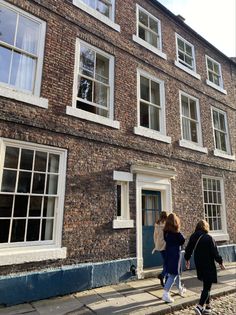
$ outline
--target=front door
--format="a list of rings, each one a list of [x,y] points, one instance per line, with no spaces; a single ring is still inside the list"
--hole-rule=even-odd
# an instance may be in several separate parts
[[[162,261],[161,256],[159,252],[152,253],[154,246],[153,236],[154,230],[154,225],[161,211],[161,192],[159,191],[142,190],[142,227],[143,249],[143,267],[146,268],[158,266],[162,265]]]

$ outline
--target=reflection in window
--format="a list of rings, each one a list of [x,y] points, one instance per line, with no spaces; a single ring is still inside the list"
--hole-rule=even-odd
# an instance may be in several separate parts
[[[230,154],[229,139],[229,135],[227,129],[227,122],[226,113],[222,111],[215,108],[213,110],[212,108],[213,122],[214,131],[215,147],[216,149],[228,154]]]

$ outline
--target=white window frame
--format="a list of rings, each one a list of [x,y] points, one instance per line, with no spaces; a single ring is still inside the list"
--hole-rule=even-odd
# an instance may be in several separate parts
[[[209,56],[207,55],[205,55],[206,65],[207,73],[207,77],[206,84],[222,93],[226,95],[227,95],[227,91],[224,89],[223,82],[222,72],[221,68],[221,64]],[[219,85],[216,84],[209,80],[209,72],[208,63],[208,59],[212,62],[218,65],[219,69]]]
[[[32,150],[37,150],[57,154],[60,156],[58,188],[58,194],[57,192],[58,199],[53,232],[53,241],[38,241],[36,246],[33,242],[22,242],[10,244],[0,244],[0,265],[8,265],[47,260],[52,259],[66,258],[67,249],[62,246],[62,231],[64,208],[65,184],[66,172],[67,150],[42,145],[4,138],[0,138],[0,180],[2,179],[4,162],[5,152],[6,146],[21,148]],[[7,193],[1,192],[5,195]]]
[[[160,57],[166,60],[167,58],[166,54],[162,52],[162,39],[161,24],[160,20],[151,14],[146,10],[140,6],[141,5],[136,4],[136,33],[137,34],[133,35],[133,41],[144,47]],[[142,11],[156,21],[157,21],[158,25],[159,33],[159,48],[152,45],[147,42],[139,37],[139,11]]]
[[[186,40],[181,36],[179,34],[175,33],[176,47],[176,56],[175,65],[182,70],[186,72],[196,78],[200,80],[201,78],[201,76],[200,75],[196,73],[196,62],[195,51],[194,47],[191,43]],[[179,39],[192,48],[192,52],[193,66],[191,69],[187,64],[185,65],[183,60],[179,58],[179,52],[178,54],[179,49],[178,44],[178,39]]]
[[[167,136],[166,133],[166,126],[165,105],[165,96],[164,81],[161,80],[155,77],[147,72],[143,70],[138,69],[137,74],[137,120],[138,122],[137,127],[134,128],[134,133],[141,136],[150,138],[161,141],[167,143],[171,143],[171,137]],[[140,93],[141,95],[140,86],[140,77],[143,76],[148,79],[158,83],[160,87],[160,131],[153,130],[149,128],[144,127],[140,125]]]
[[[115,180],[117,185],[121,185],[121,215],[116,217],[113,221],[113,228],[115,229],[128,228],[133,228],[134,226],[134,220],[131,220],[130,217],[129,196],[129,182],[133,181],[133,174],[129,173],[130,172],[113,171],[113,180]]]
[[[116,24],[115,21],[115,0],[110,0],[111,2],[112,9],[111,10],[111,17],[109,18],[101,13],[95,9],[84,3],[83,1],[79,0],[73,0],[73,4],[90,15],[99,20],[103,23],[107,25],[112,28],[118,32],[120,32],[120,25]]]
[[[183,147],[197,151],[204,153],[206,153],[208,152],[207,148],[203,147],[202,134],[201,121],[200,116],[200,112],[199,99],[198,99],[195,97],[182,91],[179,91],[179,96],[180,112],[180,116],[181,136],[181,141],[180,139],[179,144],[182,148]],[[196,122],[197,126],[197,142],[192,142],[194,141],[188,140],[183,138],[183,132],[182,121],[183,117],[182,108],[182,96],[184,96],[188,98],[188,100],[192,99],[196,104],[197,120]],[[191,119],[187,117],[190,121]]]
[[[202,175],[202,185],[203,205],[203,214],[205,219],[205,209],[204,194],[204,190],[203,179],[212,179],[220,181],[221,204],[221,217],[220,215],[222,228],[221,230],[210,230],[209,233],[216,241],[222,241],[229,240],[229,236],[227,232],[226,210],[225,199],[224,186],[224,182],[222,177],[210,176],[206,175]]]
[[[213,130],[214,146],[215,147],[214,151],[214,155],[223,158],[233,160],[235,160],[235,155],[232,155],[231,150],[229,135],[228,123],[227,116],[226,112],[217,108],[212,106],[211,108],[212,126]],[[222,150],[216,148],[215,129],[216,129],[214,125],[213,111],[215,111],[218,113],[222,114],[224,117],[226,130],[225,134],[226,140],[226,151],[222,151]]]
[[[48,99],[40,97],[41,84],[43,63],[46,28],[46,23],[38,18],[29,13],[22,10],[15,6],[8,3],[3,0],[0,0],[0,4],[13,11],[17,14],[23,15],[25,17],[36,22],[40,25],[39,37],[37,59],[37,63],[35,77],[35,81],[34,90],[32,94],[28,91],[22,90],[8,84],[0,82],[0,96],[9,98],[26,103],[44,108],[48,108]],[[8,47],[16,50],[15,46],[8,45],[3,42],[2,41],[3,47]]]
[[[120,122],[113,120],[114,114],[114,57],[99,49],[77,38],[76,41],[75,62],[74,73],[73,98],[72,106],[67,106],[66,111],[67,114],[73,116],[100,124],[108,126],[116,129],[120,129]],[[100,115],[88,112],[84,110],[76,108],[77,94],[77,84],[78,78],[79,68],[80,48],[81,44],[104,56],[109,59],[109,84],[110,88],[109,109],[109,117],[104,117]]]

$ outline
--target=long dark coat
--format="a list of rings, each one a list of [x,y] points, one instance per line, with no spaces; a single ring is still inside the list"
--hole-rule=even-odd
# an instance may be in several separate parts
[[[181,260],[181,246],[184,244],[185,240],[184,236],[179,232],[173,233],[175,232],[164,232],[164,238],[166,242],[166,261],[167,273],[173,274],[176,275],[180,274]]]
[[[201,239],[200,239],[194,252],[194,260],[196,268],[198,280],[205,281],[213,283],[217,283],[217,273],[215,263],[215,261],[220,264],[223,262],[222,257],[219,255],[217,247],[213,238],[207,233],[203,231],[195,231],[191,236],[185,250],[185,260],[189,260],[193,252],[196,243],[200,236],[202,235]]]

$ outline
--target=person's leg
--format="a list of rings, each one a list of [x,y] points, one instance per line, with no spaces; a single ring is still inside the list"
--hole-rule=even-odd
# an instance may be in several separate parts
[[[207,281],[203,281],[203,289],[200,298],[199,303],[194,309],[197,315],[198,313],[199,315],[204,313],[204,304],[207,303],[208,305],[207,309],[209,310],[209,314],[210,312],[209,308],[210,309],[209,305],[210,299],[210,292],[212,284],[211,282]],[[206,313],[207,315],[207,312]]]
[[[166,274],[166,261],[165,254],[165,250],[161,251],[160,250],[161,257],[162,255],[163,264],[163,268],[162,272],[158,275],[158,279],[159,279],[162,286],[163,288],[164,286],[164,281]]]
[[[170,296],[169,292],[171,288],[175,281],[176,275],[170,274],[168,274],[168,279],[164,287],[164,292],[162,298],[165,301],[169,303],[174,302],[174,299],[170,297]]]
[[[179,294],[183,297],[186,291],[186,288],[182,285],[180,275],[177,275],[175,279],[175,284],[178,290],[179,290]]]

